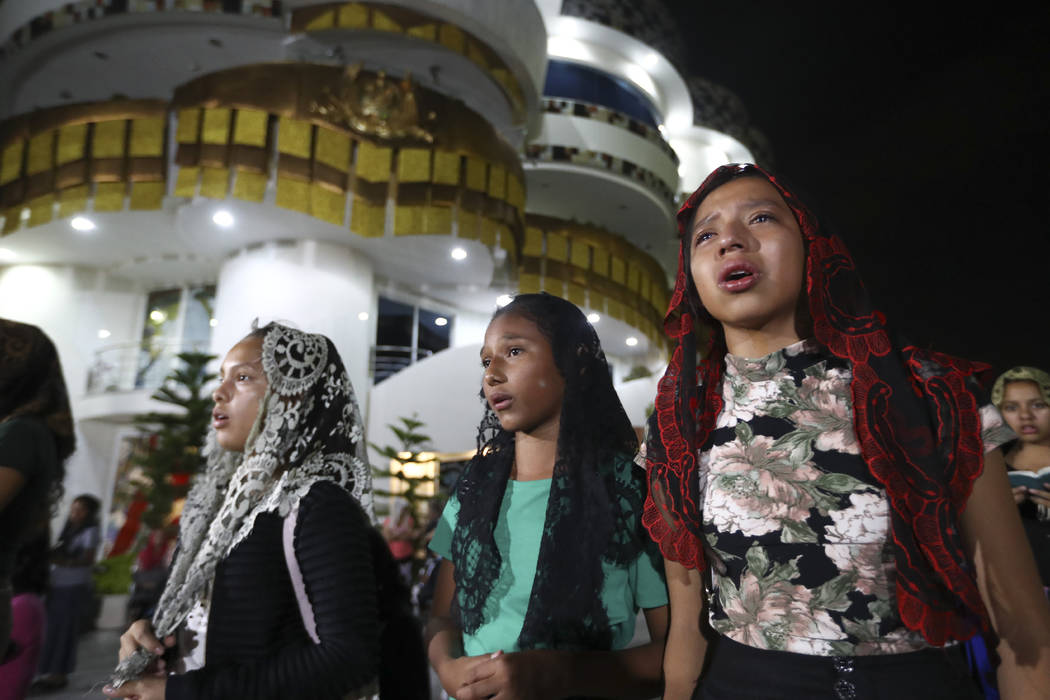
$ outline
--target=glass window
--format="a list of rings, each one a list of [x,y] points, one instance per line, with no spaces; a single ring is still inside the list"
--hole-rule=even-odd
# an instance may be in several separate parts
[[[435,353],[448,348],[450,344],[452,321],[448,316],[420,308],[418,315],[418,339],[417,348],[420,352],[419,357]]]
[[[653,106],[643,92],[628,82],[597,69],[566,61],[550,60],[548,66],[543,94],[546,97],[563,98],[585,102],[609,108],[639,120],[655,128],[659,126]]]
[[[177,342],[178,323],[182,294],[182,289],[167,289],[149,293],[147,301],[135,381],[135,387],[157,386],[170,371],[172,357],[171,346]]]
[[[182,351],[193,351],[206,352],[209,347],[214,316],[214,305],[216,290],[215,285],[208,285],[188,289],[187,297],[185,322],[183,334]]]

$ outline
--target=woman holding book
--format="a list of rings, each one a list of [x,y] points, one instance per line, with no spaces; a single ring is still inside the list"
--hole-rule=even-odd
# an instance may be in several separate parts
[[[1019,439],[1003,447],[1014,497],[1020,511],[1024,527],[1035,556],[1043,585],[1050,587],[1050,374],[1035,367],[1018,366],[1006,371],[996,380],[991,398]]]

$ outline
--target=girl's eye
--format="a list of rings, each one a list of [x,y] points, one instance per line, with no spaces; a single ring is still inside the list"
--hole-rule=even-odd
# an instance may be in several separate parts
[[[708,231],[704,231],[696,235],[694,239],[694,246],[700,245],[702,243],[714,237],[715,233]]]
[[[481,360],[481,365],[483,368],[487,368],[490,364],[490,360],[487,358]]]
[[[1043,409],[1047,408],[1047,404],[1046,403],[1041,401],[1038,401],[1033,404],[1033,408],[1038,409]]]
[[[522,349],[517,347],[512,347],[509,351],[510,356],[515,356],[519,355],[522,351]]]
[[[240,374],[238,375],[237,376],[237,380],[240,381],[246,381],[252,378],[250,377],[252,376],[245,374]]]
[[[761,223],[773,220],[772,214],[764,213],[759,213],[752,217],[751,223]]]
[[[1011,403],[1004,403],[1001,409],[1004,412],[1011,412],[1016,410],[1016,405]]]

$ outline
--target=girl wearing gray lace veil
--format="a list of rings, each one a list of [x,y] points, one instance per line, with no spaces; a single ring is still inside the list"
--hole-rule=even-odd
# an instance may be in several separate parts
[[[193,486],[181,516],[179,550],[153,620],[137,620],[121,638],[120,662],[105,693],[114,697],[161,698],[340,698],[369,696],[375,692],[379,652],[377,606],[369,537],[372,515],[371,481],[359,411],[350,380],[330,339],[272,323],[235,344],[222,363],[207,447],[207,468]]]

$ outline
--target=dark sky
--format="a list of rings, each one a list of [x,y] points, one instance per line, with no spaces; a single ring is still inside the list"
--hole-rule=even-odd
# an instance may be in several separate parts
[[[686,35],[694,71],[731,89],[743,99],[753,121],[771,141],[774,170],[805,194],[813,209],[846,240],[877,306],[914,343],[993,364],[998,371],[1018,363],[1050,367],[1050,177],[1047,169],[1050,141],[1050,5],[1041,2],[1007,13],[1007,3],[966,11],[961,3],[937,3],[946,13],[917,1],[897,10],[888,3],[848,3],[741,0],[669,2]]]

